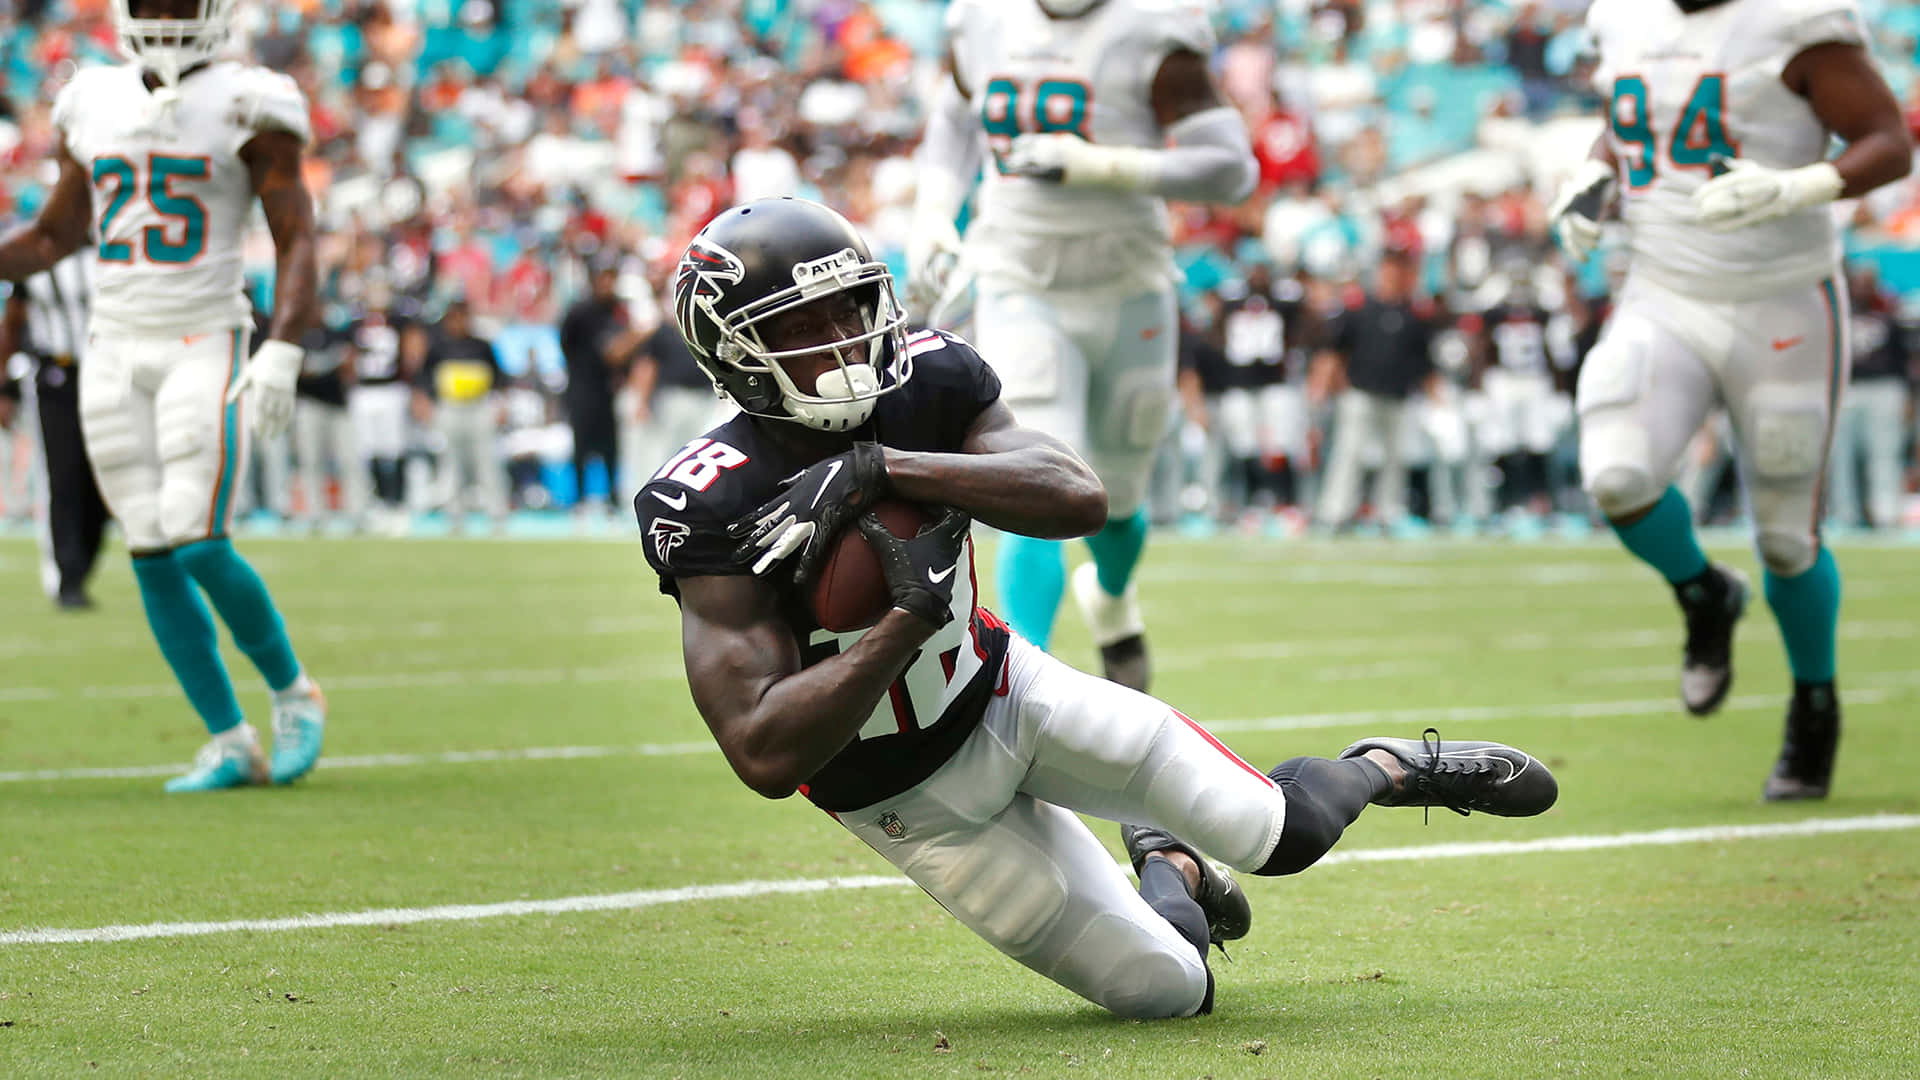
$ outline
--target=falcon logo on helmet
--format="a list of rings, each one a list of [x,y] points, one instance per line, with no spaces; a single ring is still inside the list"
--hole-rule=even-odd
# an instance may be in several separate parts
[[[731,252],[701,237],[695,237],[680,262],[676,272],[674,288],[677,317],[683,327],[695,317],[695,305],[703,302],[710,306],[724,299],[726,286],[739,284],[746,274],[740,259]]]

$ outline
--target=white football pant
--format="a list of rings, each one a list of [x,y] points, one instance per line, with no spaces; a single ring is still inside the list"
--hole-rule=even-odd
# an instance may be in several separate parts
[[[82,431],[104,501],[123,528],[130,551],[160,551],[227,533],[248,444],[242,401],[229,404],[224,399],[247,354],[247,330],[227,329],[197,335],[160,337],[93,333],[80,372]]]
[[[1037,294],[981,283],[975,310],[976,346],[1002,379],[1002,397],[1022,424],[1058,437],[1082,456],[1107,488],[1110,519],[1128,518],[1144,504],[1156,451],[1167,431],[1175,401],[1178,331],[1176,300],[1171,288],[1119,297],[1090,294]]]
[[[1818,552],[1817,523],[1836,400],[1849,375],[1845,286],[1835,278],[1780,296],[1744,301],[1701,301],[1630,276],[1607,328],[1582,367],[1577,395],[1581,429],[1580,462],[1584,484],[1604,515],[1617,520],[1654,504],[1679,471],[1683,452],[1714,406],[1726,407],[1737,446],[1736,461],[1749,504],[1761,559],[1775,575],[1793,577],[1811,566]]]
[[[1258,869],[1271,857],[1285,824],[1285,797],[1271,781],[1164,702],[1069,667],[1016,636],[1009,651],[1004,694],[992,698],[981,725],[942,768],[918,786],[892,799],[835,817],[914,881],[970,929],[1010,957],[1120,1016],[1137,1017],[1189,1016],[1198,1011],[1207,990],[1207,971],[1196,949],[1140,897],[1129,877],[1074,811],[1117,822],[1159,826],[1237,869]]]

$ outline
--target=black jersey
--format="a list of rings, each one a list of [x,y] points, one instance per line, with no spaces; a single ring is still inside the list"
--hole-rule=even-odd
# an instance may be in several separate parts
[[[1550,314],[1541,307],[1531,304],[1499,305],[1485,313],[1484,320],[1495,363],[1511,372],[1525,374],[1549,374],[1549,353],[1547,331]]]
[[[1225,374],[1230,388],[1253,389],[1287,382],[1304,371],[1304,365],[1294,363],[1301,355],[1298,325],[1304,308],[1305,290],[1296,282],[1287,279],[1262,292],[1243,293],[1226,297],[1221,313],[1223,352],[1228,368]]]
[[[1011,635],[1004,623],[978,604],[971,540],[965,557],[970,572],[953,588],[953,619],[918,651],[853,741],[799,789],[815,804],[832,812],[856,810],[913,788],[945,763],[977,726],[992,695],[1005,692],[1003,667]],[[726,528],[776,495],[783,481],[813,462],[789,456],[767,436],[761,425],[784,422],[739,415],[683,447],[661,467],[634,499],[647,560],[659,577],[661,591],[679,599],[678,578],[749,574],[753,559],[735,557],[739,540],[727,535]],[[902,387],[878,399],[872,418],[849,436],[905,450],[957,453],[974,420],[1000,396],[1000,380],[970,345],[950,334],[929,330],[906,340],[913,375]],[[781,590],[781,609],[799,647],[804,667],[819,663],[851,645],[863,632],[835,633],[818,626],[807,599],[777,575],[770,580]]]

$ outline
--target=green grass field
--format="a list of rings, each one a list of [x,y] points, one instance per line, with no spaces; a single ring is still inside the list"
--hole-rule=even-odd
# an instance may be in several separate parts
[[[1688,719],[1673,701],[1680,627],[1666,590],[1612,547],[1160,541],[1143,583],[1166,697],[1262,765],[1376,734],[1495,738],[1528,747],[1558,771],[1563,797],[1550,814],[1520,821],[1374,809],[1351,828],[1337,853],[1391,852],[1249,885],[1257,921],[1218,973],[1218,1012],[1195,1021],[1120,1022],[988,949],[819,811],[750,794],[711,747],[681,682],[674,607],[655,590],[633,542],[277,541],[248,544],[334,707],[324,767],[295,788],[167,797],[160,788],[204,739],[149,639],[124,558],[109,558],[92,616],[57,616],[37,593],[30,545],[9,539],[0,551],[0,1073],[319,1076],[536,1075],[686,1077],[1917,1077],[1920,1065],[1920,739],[1914,732],[1920,552],[1844,547],[1843,689],[1849,706],[1834,798],[1817,806],[1761,805],[1787,686],[1779,640],[1762,603],[1742,625],[1736,697],[1711,721]],[[1648,844],[1650,831],[1823,821],[1837,829],[1676,834]],[[244,659],[228,652],[257,725],[265,727],[265,694]],[[1079,626],[1065,625],[1059,651],[1076,664],[1092,659]],[[133,928],[51,942],[21,930]],[[249,926],[193,934],[155,924],[228,921]],[[699,887],[784,882],[785,891]],[[524,910],[423,908],[519,903]]]

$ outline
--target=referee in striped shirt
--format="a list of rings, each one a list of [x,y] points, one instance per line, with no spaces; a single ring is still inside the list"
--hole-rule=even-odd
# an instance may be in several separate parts
[[[81,251],[62,260],[52,268],[13,285],[0,318],[0,358],[24,353],[31,362],[32,375],[23,379],[25,405],[36,413],[39,438],[36,495],[46,501],[37,514],[43,585],[62,609],[79,610],[92,607],[85,587],[99,552],[108,514],[85,450],[80,421],[78,364],[82,363],[91,290],[90,251]]]

